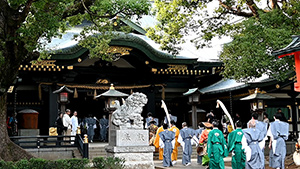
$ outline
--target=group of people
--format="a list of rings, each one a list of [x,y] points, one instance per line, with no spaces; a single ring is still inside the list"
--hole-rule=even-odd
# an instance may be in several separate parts
[[[265,143],[269,139],[269,163],[270,167],[278,169],[283,169],[286,152],[286,145],[284,141],[288,139],[289,131],[289,123],[280,120],[282,115],[278,113],[274,115],[274,121],[269,124],[257,120],[258,115],[254,112],[251,119],[247,124],[247,128],[242,129],[243,123],[238,119],[235,124],[236,129],[229,133],[227,137],[224,137],[223,131],[219,130],[219,120],[213,119],[212,121],[199,123],[199,128],[196,130],[188,128],[186,121],[182,123],[182,129],[180,130],[176,127],[175,122],[171,120],[171,125],[164,123],[158,128],[151,120],[149,128],[156,128],[156,132],[153,139],[153,145],[159,149],[159,159],[163,161],[163,167],[169,167],[175,165],[177,160],[178,152],[178,147],[182,145],[183,152],[182,163],[185,167],[191,165],[192,145],[196,145],[198,156],[197,163],[203,165],[208,165],[208,168],[213,169],[225,169],[223,158],[227,156],[231,151],[232,155],[232,169],[240,169],[244,168],[249,169],[261,169],[265,168],[265,159],[264,155]]]
[[[106,142],[108,141],[107,134],[108,129],[109,125],[108,120],[104,114],[99,120],[95,117],[94,118],[91,114],[87,117],[82,119],[78,119],[77,115],[78,115],[77,111],[74,111],[72,116],[70,117],[71,113],[71,109],[66,109],[65,113],[60,112],[57,118],[55,123],[57,128],[57,131],[58,135],[70,136],[75,136],[77,132],[78,127],[80,128],[82,132],[87,134],[89,142],[93,142],[94,137],[95,133],[94,129],[97,128],[97,120],[99,123],[100,130],[99,135],[100,141]],[[75,137],[71,137],[71,140],[75,140]],[[68,140],[70,138],[66,137],[63,139]],[[74,144],[74,141],[71,141],[71,143]]]

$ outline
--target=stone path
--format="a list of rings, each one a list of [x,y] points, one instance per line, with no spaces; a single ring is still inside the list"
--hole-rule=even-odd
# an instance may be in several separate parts
[[[192,159],[192,164],[189,166],[183,166],[182,163],[181,159],[179,159],[176,164],[172,167],[163,167],[162,161],[156,160],[154,160],[155,168],[156,169],[197,169],[195,168],[200,169],[206,169],[207,167],[208,166],[204,166],[197,164],[197,159]],[[223,161],[227,161],[231,159],[227,157],[223,159],[225,160]],[[225,167],[225,169],[233,169],[230,167]]]

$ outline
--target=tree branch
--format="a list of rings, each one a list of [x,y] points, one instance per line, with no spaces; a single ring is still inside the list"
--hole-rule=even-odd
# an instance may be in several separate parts
[[[33,0],[28,0],[27,3],[26,3],[24,8],[20,15],[20,23],[17,24],[19,24],[25,21],[26,18],[29,12],[33,2],[35,1]]]
[[[254,2],[253,0],[246,0],[246,3],[252,12],[254,17],[255,16],[257,18],[259,18],[259,13],[258,12],[259,8],[257,6]]]
[[[271,1],[271,5],[272,9],[279,9],[280,8],[277,2],[277,0],[269,0]]]
[[[235,8],[227,5],[222,2],[222,0],[219,0],[219,4],[226,9],[230,11],[229,13],[237,16],[241,16],[249,18],[250,17],[254,16],[253,13],[242,12],[240,9],[241,8]]]

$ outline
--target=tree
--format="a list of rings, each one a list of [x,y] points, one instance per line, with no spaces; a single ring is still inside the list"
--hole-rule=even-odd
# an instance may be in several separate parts
[[[266,74],[277,79],[282,80],[286,79],[289,73],[294,70],[293,63],[293,58],[289,57],[281,59],[276,59],[271,53],[288,45],[292,40],[291,35],[299,34],[300,22],[299,18],[300,14],[300,1],[296,0],[199,0],[175,0],[168,2],[161,0],[156,0],[154,12],[159,23],[153,28],[148,29],[148,36],[162,45],[162,49],[172,52],[176,55],[180,49],[179,44],[183,43],[187,40],[184,36],[193,34],[194,38],[190,41],[194,42],[197,48],[210,46],[212,38],[220,38],[224,36],[228,36],[232,38],[232,42],[225,44],[221,53],[220,59],[224,64],[224,70],[221,74],[226,78],[232,78],[241,81],[248,81],[262,76],[262,74]]]
[[[85,27],[79,36],[74,38],[78,39],[80,45],[90,50],[90,57],[100,57],[109,61],[110,56],[107,52],[110,40],[116,36],[118,31],[128,31],[128,27],[120,25],[120,17],[129,18],[135,17],[139,18],[142,14],[147,14],[150,8],[150,3],[146,0],[0,0],[0,92],[0,133],[1,137],[0,142],[0,160],[13,161],[25,158],[31,158],[32,156],[16,145],[11,142],[8,136],[6,122],[6,116],[7,110],[6,105],[7,91],[9,87],[15,79],[18,73],[18,69],[22,63],[28,62],[37,59],[37,60],[44,59],[50,56],[49,52],[45,50],[46,43],[51,42],[52,37],[59,36],[71,26],[77,25],[85,21],[93,23],[89,26]],[[92,33],[97,33],[97,36],[87,36]]]

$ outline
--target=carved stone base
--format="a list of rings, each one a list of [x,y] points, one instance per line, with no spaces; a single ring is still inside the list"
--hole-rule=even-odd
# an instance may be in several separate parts
[[[153,169],[155,168],[153,160],[153,153],[155,149],[153,146],[137,146],[131,145],[133,146],[107,146],[106,148],[107,156],[110,157],[116,157],[125,159],[125,168],[128,169]]]
[[[109,138],[110,136],[109,146],[148,146],[149,144],[149,131],[147,130],[132,130],[128,129],[126,130],[112,129]]]

